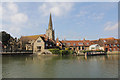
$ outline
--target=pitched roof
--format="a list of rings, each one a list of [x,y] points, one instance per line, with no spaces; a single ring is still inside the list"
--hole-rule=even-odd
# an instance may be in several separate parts
[[[43,36],[45,35],[43,34],[39,35],[35,35],[27,36],[21,36],[20,41],[25,41],[32,40],[36,40],[38,37]]]
[[[67,44],[65,45],[68,46],[81,46],[86,45],[84,46],[88,46],[92,43],[88,40],[63,40],[59,42]],[[88,43],[89,43],[89,44],[88,45]]]
[[[25,36],[21,36],[20,41],[26,42],[30,40],[37,40],[40,36],[43,40],[43,41],[47,42],[47,41],[55,43],[55,41],[51,39],[49,39],[49,37],[44,34],[40,34],[42,35],[37,35]]]
[[[109,38],[99,38],[102,40],[111,40],[116,38],[111,37]]]

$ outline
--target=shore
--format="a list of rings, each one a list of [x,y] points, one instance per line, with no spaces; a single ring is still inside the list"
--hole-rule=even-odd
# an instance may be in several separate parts
[[[119,55],[120,53],[120,52],[109,52],[105,53],[99,53],[89,54],[85,53],[84,55],[84,53],[76,54],[72,54],[72,56],[90,56],[103,55]],[[30,54],[35,54],[32,52],[1,52],[0,54],[3,55],[20,55],[27,54],[25,55]],[[45,55],[52,56],[60,56],[57,54],[42,54],[37,56],[47,56]],[[36,53],[35,55],[37,55]],[[66,54],[65,56],[67,56]]]

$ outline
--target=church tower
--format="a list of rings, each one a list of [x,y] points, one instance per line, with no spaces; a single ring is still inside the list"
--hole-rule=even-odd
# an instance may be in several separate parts
[[[54,33],[52,21],[51,12],[50,14],[49,23],[47,31],[46,29],[46,34],[49,38],[50,39],[55,40],[54,37],[55,39],[54,34]]]

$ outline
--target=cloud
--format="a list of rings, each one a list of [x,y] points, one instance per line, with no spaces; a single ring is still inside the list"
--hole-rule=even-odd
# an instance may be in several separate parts
[[[104,13],[94,13],[88,16],[89,19],[98,20],[102,20],[104,17]]]
[[[28,18],[25,14],[21,13],[17,13],[17,14],[11,16],[11,22],[16,23],[23,23],[27,22]]]
[[[28,20],[28,16],[26,14],[19,12],[19,10],[17,4],[13,3],[14,2],[6,3],[6,4],[4,4],[4,7],[1,8],[4,10],[2,12],[3,12],[3,21],[5,21],[5,22],[11,22],[12,24],[19,23],[19,24],[25,23]],[[4,12],[3,12],[4,11]]]
[[[20,33],[22,29],[24,24],[28,21],[28,17],[25,13],[21,12],[19,12],[19,8],[17,4],[12,2],[7,2],[9,3],[3,3],[1,7],[0,5],[0,12],[2,12],[2,24],[3,25],[5,26],[2,26],[2,31],[3,30],[4,30],[10,33],[11,34],[13,34],[15,36],[19,36],[18,33]],[[2,11],[1,10],[2,8]]]
[[[97,13],[93,14],[93,16],[92,17],[96,20],[100,20],[104,18],[104,13],[95,14]]]
[[[14,3],[11,2],[6,4],[6,8],[11,12],[13,13],[17,13],[18,11],[18,6]]]
[[[111,31],[119,29],[118,28],[118,23],[114,24],[111,22],[107,22],[105,25],[104,31]]]
[[[80,11],[79,14],[75,15],[78,17],[84,16],[88,14],[88,12],[86,11]]]
[[[62,16],[67,14],[71,11],[74,4],[72,3],[43,3],[43,4],[39,6],[39,12],[45,16],[48,16],[50,12],[56,16]]]

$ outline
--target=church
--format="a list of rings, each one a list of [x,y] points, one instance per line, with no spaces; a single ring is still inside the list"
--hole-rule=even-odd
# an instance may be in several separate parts
[[[20,41],[19,41],[21,44],[21,50],[26,50],[24,51],[28,50],[27,51],[39,52],[45,49],[55,48],[56,46],[55,37],[53,27],[51,13],[50,14],[48,29],[47,29],[45,34],[37,35],[25,36],[21,36]]]

